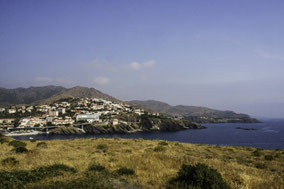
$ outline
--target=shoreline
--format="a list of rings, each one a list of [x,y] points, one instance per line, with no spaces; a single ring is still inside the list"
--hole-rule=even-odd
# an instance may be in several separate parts
[[[33,135],[34,136],[35,135],[48,134],[44,132],[29,132],[27,133],[3,133],[3,135],[8,137],[19,136],[26,136]]]

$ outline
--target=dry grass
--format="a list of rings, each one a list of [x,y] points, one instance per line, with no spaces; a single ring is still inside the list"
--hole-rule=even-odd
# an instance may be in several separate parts
[[[37,147],[38,142],[26,142],[29,153],[17,154],[10,151],[14,148],[6,143],[0,145],[0,161],[9,157],[13,157],[20,162],[13,166],[8,166],[0,164],[0,170],[10,171],[15,169],[24,170],[29,170],[41,166],[56,164],[64,164],[68,166],[73,167],[78,171],[76,174],[67,174],[59,177],[49,178],[39,181],[45,184],[57,181],[62,181],[66,182],[83,177],[90,164],[98,164],[106,167],[110,172],[125,167],[135,170],[135,176],[121,176],[129,181],[136,183],[144,188],[165,188],[169,179],[175,176],[182,164],[189,164],[204,163],[220,172],[226,182],[233,188],[261,188],[265,189],[270,188],[276,189],[284,188],[284,150],[264,150],[246,147],[223,147],[211,145],[198,145],[172,142],[168,142],[168,145],[162,145],[164,149],[160,151],[153,150],[162,143],[158,140],[128,139],[108,139],[100,138],[98,139],[53,140],[51,141],[46,141],[48,148],[43,148]],[[265,156],[272,156],[272,159],[266,160]],[[97,148],[102,145],[106,147],[103,149]]]

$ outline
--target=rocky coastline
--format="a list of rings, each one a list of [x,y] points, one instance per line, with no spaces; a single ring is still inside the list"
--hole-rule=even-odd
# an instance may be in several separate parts
[[[202,129],[206,128],[206,127],[199,125],[201,124],[189,122],[185,120],[160,119],[148,119],[138,123],[132,123],[126,124],[122,123],[112,126],[114,125],[107,125],[89,124],[85,124],[80,127],[76,127],[72,126],[56,128],[49,131],[49,134],[60,134],[64,135],[75,134],[125,134],[139,132],[147,132],[166,131],[170,132],[188,129]]]

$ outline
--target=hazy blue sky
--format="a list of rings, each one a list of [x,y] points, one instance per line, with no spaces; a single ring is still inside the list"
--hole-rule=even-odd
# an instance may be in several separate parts
[[[270,117],[284,117],[284,0],[278,0],[119,0],[91,0],[80,0],[75,1],[67,0],[0,0],[0,86],[8,88],[50,85],[59,85],[67,87],[78,85],[96,88],[122,100],[143,99],[154,99],[164,101],[174,105],[180,104],[205,106],[222,109],[228,109],[251,114]]]

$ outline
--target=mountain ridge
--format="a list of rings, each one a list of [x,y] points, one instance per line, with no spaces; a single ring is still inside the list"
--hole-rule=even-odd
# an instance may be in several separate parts
[[[49,104],[55,101],[63,98],[76,97],[99,98],[112,101],[117,103],[121,103],[121,101],[94,88],[83,87],[81,86],[76,86],[71,88],[67,88],[59,86],[49,85],[49,86],[22,88],[11,89],[0,88],[0,106],[7,107],[13,105],[25,105],[29,104],[33,105],[38,104]],[[152,112],[158,112],[166,115],[173,116],[182,116],[185,120],[201,123],[209,123],[230,122],[258,122],[257,120],[252,118],[248,115],[244,114],[239,114],[232,111],[225,111],[217,110],[205,107],[197,106],[191,106],[181,105],[173,106],[164,102],[153,100],[141,101],[135,100],[133,101],[128,101],[124,102],[143,108],[147,111]]]
[[[132,100],[127,102],[133,105],[139,106],[147,110],[152,111],[158,112],[166,115],[175,116],[182,116],[184,119],[201,123],[212,123],[217,122],[215,123],[224,122],[259,122],[259,121],[255,119],[250,117],[249,115],[240,113],[235,113],[234,111],[226,110],[218,110],[210,108],[199,106],[193,106],[179,105],[173,106],[163,102],[154,100],[148,100],[144,101],[138,100]]]
[[[5,107],[13,105],[28,104],[47,104],[60,99],[60,98],[77,97],[100,98],[102,98],[106,100],[110,100],[116,102],[120,102],[119,100],[98,90],[94,88],[83,87],[81,86],[77,86],[70,88],[61,87],[61,86],[48,85],[48,86],[33,87],[23,88],[22,87],[13,89],[0,88],[0,105]]]

